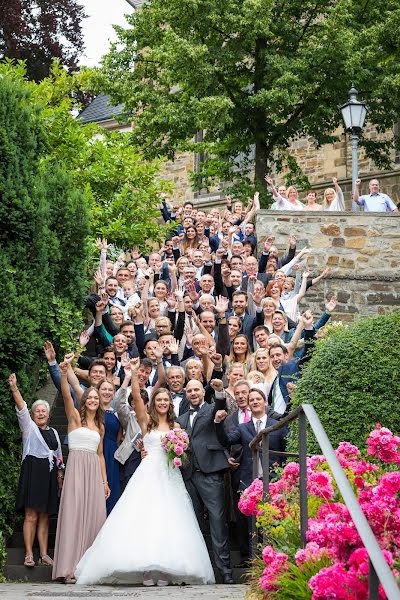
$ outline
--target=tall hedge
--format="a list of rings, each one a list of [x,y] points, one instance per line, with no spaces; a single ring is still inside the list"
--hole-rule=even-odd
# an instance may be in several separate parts
[[[81,305],[84,291],[86,252],[86,238],[88,231],[88,219],[85,195],[75,189],[68,174],[59,167],[46,160],[48,149],[47,135],[40,109],[35,106],[28,87],[22,82],[4,75],[0,80],[0,269],[2,278],[0,312],[0,530],[10,534],[14,518],[15,492],[21,453],[21,437],[16,420],[14,407],[7,381],[10,372],[15,371],[24,397],[29,405],[35,398],[35,382],[34,374],[38,359],[42,356],[42,344],[51,331],[62,325],[54,313],[54,302],[63,302],[71,311]]]
[[[334,447],[343,440],[363,446],[366,437],[377,422],[388,427],[396,433],[400,433],[400,313],[382,315],[357,321],[347,327],[334,328],[328,337],[318,342],[315,352],[309,364],[304,370],[303,375],[297,386],[294,404],[311,403],[315,408]],[[310,431],[308,439],[308,448],[314,452],[320,452],[318,444]]]

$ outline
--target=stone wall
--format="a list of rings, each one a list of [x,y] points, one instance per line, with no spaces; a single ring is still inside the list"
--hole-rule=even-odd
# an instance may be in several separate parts
[[[356,213],[284,212],[262,210],[257,214],[256,222],[260,252],[264,238],[271,234],[275,236],[275,242],[281,253],[286,249],[289,234],[296,234],[299,249],[307,246],[311,251],[304,263],[315,277],[327,264],[331,269],[330,276],[308,291],[302,305],[311,307],[316,315],[320,314],[327,299],[334,293],[338,299],[338,306],[335,314],[336,318],[344,321],[351,320],[357,315],[370,315],[384,312],[400,307],[400,214]]]

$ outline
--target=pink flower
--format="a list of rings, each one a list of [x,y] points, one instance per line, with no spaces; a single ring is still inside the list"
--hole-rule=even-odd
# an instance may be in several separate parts
[[[399,450],[400,442],[400,437],[393,434],[388,428],[377,426],[376,430],[372,431],[367,439],[367,444],[368,448],[367,451],[369,455],[374,456],[385,463],[395,463],[396,465],[400,465],[400,454]]]
[[[177,444],[174,449],[174,451],[177,456],[181,456],[182,455],[184,451],[182,446],[178,444]]]
[[[288,556],[283,553],[275,551],[272,546],[267,546],[263,549],[262,556],[266,566],[262,576],[259,580],[259,584],[264,591],[273,591],[277,589],[276,586],[277,580],[282,571],[286,570],[288,566]]]
[[[305,562],[311,561],[315,561],[323,556],[330,556],[329,551],[325,548],[321,548],[317,543],[313,542],[306,543],[305,549],[300,549],[295,555],[296,564],[299,566]]]
[[[176,457],[173,459],[173,463],[175,467],[180,467],[182,466],[182,462],[180,458]]]

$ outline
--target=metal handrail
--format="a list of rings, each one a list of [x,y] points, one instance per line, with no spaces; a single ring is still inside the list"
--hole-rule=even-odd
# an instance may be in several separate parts
[[[378,600],[378,587],[380,581],[389,600],[400,600],[400,591],[392,572],[383,555],[382,551],[374,534],[360,506],[352,488],[340,464],[329,439],[312,404],[303,404],[275,424],[259,432],[249,444],[253,452],[253,479],[259,476],[260,442],[262,442],[261,455],[261,461],[263,476],[263,485],[265,497],[269,495],[269,455],[273,453],[269,448],[269,434],[282,428],[297,418],[299,422],[299,454],[300,474],[299,478],[300,498],[300,528],[302,545],[305,545],[308,524],[307,489],[307,420],[318,442],[359,535],[369,556],[369,600]],[[257,550],[257,535],[255,531],[255,516],[252,520],[253,536],[253,553]]]

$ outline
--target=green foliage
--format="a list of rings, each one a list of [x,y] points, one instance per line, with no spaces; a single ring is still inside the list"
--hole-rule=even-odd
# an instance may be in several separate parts
[[[400,9],[397,0],[387,0],[363,3],[358,0],[291,0],[284,2],[273,0],[209,0],[205,3],[194,0],[151,0],[128,17],[131,28],[117,28],[118,40],[105,60],[101,76],[103,89],[111,93],[114,102],[125,102],[127,115],[136,123],[131,137],[147,158],[162,156],[173,158],[176,150],[189,149],[204,155],[205,161],[195,176],[196,188],[205,187],[210,180],[249,183],[249,167],[255,166],[255,183],[262,190],[264,173],[275,163],[278,167],[287,162],[287,146],[295,137],[311,135],[320,145],[337,139],[332,133],[342,120],[336,107],[347,99],[347,93],[353,82],[369,105],[369,121],[381,131],[391,131],[400,109],[400,64],[397,59],[399,48]],[[395,141],[393,137],[386,141],[371,140],[365,143],[366,152],[381,166],[390,164],[389,151]],[[293,159],[289,164],[289,180],[301,176]]]
[[[0,79],[0,151],[2,158],[0,165],[0,269],[2,273],[2,302],[0,308],[0,458],[2,466],[0,473],[0,531],[7,535],[11,532],[15,515],[15,494],[20,466],[21,438],[7,381],[10,372],[16,372],[22,394],[29,406],[34,399],[39,374],[38,361],[42,354],[41,348],[51,329],[64,326],[62,320],[81,305],[85,286],[86,240],[88,229],[87,196],[78,190],[64,166],[51,161],[49,152],[47,123],[40,106],[33,97],[31,91],[36,84],[26,82],[19,66],[9,76],[6,71],[12,68],[5,64]],[[69,308],[68,314],[53,311],[53,300],[56,296],[58,303]]]
[[[271,600],[311,600],[312,592],[308,585],[310,578],[317,574],[323,568],[332,565],[332,560],[327,554],[317,560],[313,561],[306,561],[299,567],[294,564],[289,563],[288,569],[279,576],[277,584],[279,589],[277,592],[271,595]]]
[[[5,540],[4,536],[0,530],[0,583],[3,583],[5,580],[4,576],[2,575],[5,564],[6,563],[7,555]]]
[[[368,318],[355,322],[348,327],[340,327],[332,328],[329,335],[317,343],[316,349],[297,386],[293,407],[303,403],[309,403],[314,406],[333,446],[337,447],[340,442],[344,440],[362,447],[371,430],[378,422],[396,432],[400,430],[400,406],[396,399],[400,396],[400,347],[397,342],[400,334],[400,313],[394,313],[386,315]],[[310,430],[308,436],[308,451],[319,453],[320,448]],[[291,449],[296,447],[295,425],[292,432]]]

